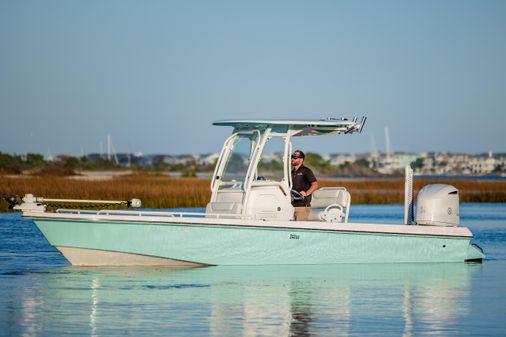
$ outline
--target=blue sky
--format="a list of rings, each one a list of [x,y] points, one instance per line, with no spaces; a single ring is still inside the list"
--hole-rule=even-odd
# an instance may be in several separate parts
[[[218,151],[231,129],[211,126],[214,120],[242,118],[311,118],[368,116],[367,124],[361,135],[305,138],[297,147],[322,153],[369,152],[373,132],[379,150],[384,150],[384,127],[389,126],[392,149],[396,151],[506,152],[504,130],[506,121],[506,1],[139,1],[0,1],[0,151],[9,153],[76,154],[98,152],[110,133],[116,152],[171,153],[202,153]]]

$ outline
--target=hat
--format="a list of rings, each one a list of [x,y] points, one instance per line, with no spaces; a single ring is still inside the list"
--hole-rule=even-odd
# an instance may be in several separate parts
[[[298,153],[298,156],[303,159],[305,159],[305,155],[303,151],[299,150],[296,150],[292,153]]]

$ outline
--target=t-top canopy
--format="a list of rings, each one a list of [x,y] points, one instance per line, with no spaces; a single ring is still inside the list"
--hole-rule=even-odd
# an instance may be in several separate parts
[[[236,131],[244,131],[270,128],[276,132],[286,132],[289,130],[297,131],[292,135],[296,136],[319,135],[347,133],[361,132],[366,120],[366,117],[362,117],[361,121],[357,123],[357,118],[350,120],[343,118],[339,119],[335,118],[331,118],[310,120],[282,120],[278,119],[266,120],[226,120],[213,122],[213,125],[222,126],[230,126],[234,127]]]

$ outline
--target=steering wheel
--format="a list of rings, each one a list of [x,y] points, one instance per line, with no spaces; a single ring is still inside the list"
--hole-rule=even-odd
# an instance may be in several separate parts
[[[305,199],[305,197],[299,192],[293,189],[291,191],[291,196],[293,201],[301,201]]]

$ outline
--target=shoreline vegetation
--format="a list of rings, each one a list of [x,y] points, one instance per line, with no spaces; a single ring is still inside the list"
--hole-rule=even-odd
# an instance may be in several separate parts
[[[142,208],[182,208],[205,207],[211,195],[209,178],[187,177],[173,177],[163,174],[135,173],[99,179],[75,179],[63,176],[14,176],[0,175],[0,197],[6,195],[18,195],[22,197],[26,192],[38,197],[61,199],[127,200],[138,197],[142,202]],[[404,202],[404,177],[393,177],[391,178],[349,178],[319,179],[320,187],[331,186],[342,186],[347,188],[351,195],[353,204],[396,204]],[[460,191],[460,202],[506,202],[506,180],[493,180],[442,178],[414,178],[414,197],[425,184],[441,183],[453,185]],[[8,203],[2,198],[0,202],[0,212],[8,212]],[[71,205],[57,205],[58,208],[67,208]],[[90,206],[78,204],[84,209]],[[93,208],[101,207],[93,204]]]

